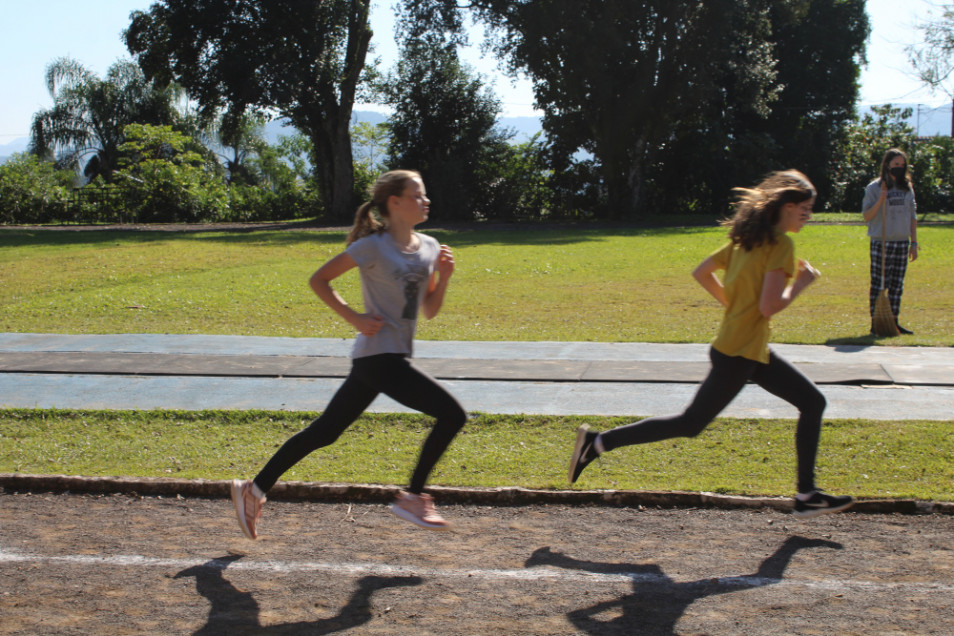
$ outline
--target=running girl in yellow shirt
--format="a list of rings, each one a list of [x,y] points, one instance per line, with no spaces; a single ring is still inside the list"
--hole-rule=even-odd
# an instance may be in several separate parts
[[[604,452],[625,446],[698,435],[739,394],[748,380],[794,405],[800,412],[796,432],[798,487],[793,513],[801,518],[842,511],[854,503],[851,497],[830,495],[816,489],[814,478],[815,461],[826,400],[811,380],[769,348],[770,317],[784,309],[821,274],[806,261],[794,259],[794,243],[787,233],[796,233],[810,220],[817,191],[803,173],[791,170],[773,173],[752,189],[737,188],[736,213],[725,224],[729,229],[729,242],[704,260],[693,273],[695,280],[726,308],[720,328],[710,348],[711,369],[686,411],[677,415],[654,417],[597,434],[584,424],[579,428],[568,477],[573,484],[585,467]],[[725,271],[721,281],[716,275],[717,270]]]

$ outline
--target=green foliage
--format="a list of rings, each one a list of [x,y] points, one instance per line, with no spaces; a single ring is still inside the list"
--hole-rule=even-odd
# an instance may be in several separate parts
[[[390,143],[389,151],[391,167],[416,169],[421,172],[434,210],[439,210],[442,217],[452,219],[473,219],[490,186],[490,179],[497,177],[480,168],[492,165],[500,153],[506,151],[507,135],[497,128],[496,118],[500,110],[499,104],[479,79],[474,79],[460,63],[454,46],[428,39],[408,41],[402,48],[397,70],[382,83],[381,92],[385,103],[395,108],[389,120]],[[486,216],[495,216],[495,210]]]
[[[321,217],[323,204],[315,181],[309,178],[307,157],[310,153],[311,145],[307,138],[300,134],[279,137],[278,145],[271,146],[261,139],[246,147],[247,156],[243,158],[241,165],[241,178],[232,180],[229,186],[229,214],[221,220],[248,222],[312,218]]]
[[[520,3],[487,0],[471,3],[496,33],[495,46],[515,71],[524,71],[532,78],[537,105],[544,111],[544,129],[554,145],[554,167],[559,173],[568,168],[569,160],[580,148],[593,154],[605,196],[590,204],[610,218],[646,213],[648,171],[657,165],[661,153],[680,131],[705,131],[708,126],[721,125],[736,111],[754,114],[765,113],[774,91],[774,73],[765,15],[752,2],[722,1],[700,3],[663,0],[642,3],[565,0],[543,3]]]
[[[190,222],[218,220],[225,215],[228,203],[227,189],[219,177],[196,150],[194,141],[168,126],[159,127],[131,124],[125,128],[126,142],[119,147],[123,155],[122,168],[117,174],[117,180],[123,192],[128,212],[139,222]]]
[[[124,34],[125,41],[148,77],[179,82],[199,105],[200,112],[210,121],[224,104],[226,109],[223,127],[229,140],[246,111],[270,112],[286,118],[311,141],[313,151],[312,164],[328,210],[334,219],[350,219],[354,212],[352,158],[349,131],[350,118],[372,34],[369,23],[370,0],[339,0],[303,3],[297,0],[236,0],[228,3],[187,0],[162,0],[152,5],[148,12],[133,11],[130,26]]]
[[[829,190],[827,166],[840,147],[845,127],[852,117],[869,28],[863,0],[798,0],[689,2],[666,0],[636,3],[625,0],[522,2],[478,0],[462,5],[451,0],[404,0],[402,4],[420,33],[462,33],[464,10],[491,30],[490,44],[513,74],[526,73],[533,82],[536,105],[544,112],[543,126],[548,139],[550,180],[557,209],[573,215],[618,218],[654,213],[726,213],[731,188],[756,181],[769,170],[796,166],[810,174],[826,200]]]
[[[310,182],[272,189],[259,186],[251,186],[240,184],[233,184],[228,187],[229,204],[227,213],[219,220],[237,222],[258,222],[313,218],[321,214],[322,205],[320,197]]]
[[[266,169],[271,163],[254,166],[251,158],[259,156],[269,148],[264,136],[264,131],[266,120],[264,116],[245,113],[235,126],[227,128],[220,117],[215,123],[199,129],[197,138],[201,139],[206,147],[219,149],[217,154],[226,171],[229,184],[255,185],[272,175],[265,174],[261,167]],[[255,167],[261,168],[255,171]]]
[[[772,143],[765,146],[772,151],[762,156],[760,165],[754,164],[755,171],[734,175],[738,183],[755,182],[769,167],[779,169],[797,167],[804,171],[816,186],[822,201],[828,201],[834,188],[828,168],[829,159],[838,156],[847,128],[855,117],[855,107],[859,94],[859,80],[870,30],[865,0],[818,0],[794,2],[780,0],[772,3],[770,11],[779,82],[783,87],[770,115],[759,129]],[[853,201],[861,195],[853,193]]]
[[[954,137],[931,137],[911,144],[909,157],[917,203],[920,216],[927,212],[954,211],[954,192],[951,187],[954,182]]]
[[[19,409],[0,411],[0,472],[74,475],[226,479],[253,475],[284,441],[309,423],[317,413],[249,411],[82,411]],[[790,420],[722,419],[717,420],[699,437],[626,448],[605,455],[584,473],[577,487],[646,490],[682,490],[757,495],[791,496],[795,474],[792,440],[795,423]],[[948,459],[954,451],[947,421],[826,421],[817,461],[819,482],[833,491],[864,497],[951,501],[954,497],[954,467]],[[566,467],[575,430],[584,420],[597,431],[630,422],[633,418],[477,414],[462,430],[435,469],[430,484],[450,486],[566,489]],[[345,432],[340,443],[314,452],[290,470],[283,479],[322,482],[404,484],[432,420],[419,414],[365,414]]]
[[[522,220],[538,220],[561,217],[563,211],[557,208],[553,192],[552,172],[548,168],[547,147],[538,134],[529,141],[515,144],[496,144],[491,147],[478,166],[478,179],[484,189],[479,199],[473,202],[475,217],[483,219]]]
[[[373,185],[379,174],[386,170],[387,160],[387,152],[390,141],[390,126],[386,124],[371,124],[367,122],[358,122],[352,127],[351,137],[355,150],[354,177],[354,200],[363,202],[370,198],[369,194]]]
[[[69,204],[70,192],[75,173],[71,170],[58,170],[52,162],[42,160],[34,155],[23,153],[13,155],[8,161],[0,165],[0,224],[18,224],[45,223],[66,217]]]
[[[387,164],[387,152],[391,137],[389,124],[372,124],[368,122],[358,122],[351,128],[351,138],[355,149],[354,153],[356,165],[362,165],[369,171],[379,171],[384,170]]]
[[[308,179],[304,157],[309,141],[300,135],[280,138],[278,146],[257,145],[254,155],[243,158],[243,178],[225,187],[223,170],[209,150],[190,137],[169,127],[136,125],[128,127],[131,137],[116,151],[123,165],[112,184],[100,179],[74,190],[75,170],[58,170],[52,162],[42,161],[34,155],[16,155],[0,167],[0,224],[57,223],[208,222],[225,221],[248,222],[314,218],[322,215],[323,206],[320,194],[313,181]],[[258,185],[247,185],[248,178]]]
[[[81,169],[90,180],[100,175],[109,182],[117,165],[125,127],[133,123],[162,125],[174,123],[178,117],[174,107],[178,90],[172,86],[163,88],[147,80],[137,66],[129,61],[119,61],[110,67],[105,78],[101,80],[76,61],[68,58],[59,58],[48,66],[46,82],[54,103],[53,108],[35,113],[31,133],[31,152],[43,157],[57,155],[60,165]]]

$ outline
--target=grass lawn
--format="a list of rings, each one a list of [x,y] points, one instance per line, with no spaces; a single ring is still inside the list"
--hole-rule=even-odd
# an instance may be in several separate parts
[[[307,285],[308,276],[324,261],[344,248],[344,233],[300,230],[184,233],[113,231],[88,232],[5,230],[0,233],[0,331],[54,333],[190,333],[307,337],[353,337],[350,327],[317,300]],[[705,342],[712,339],[721,309],[689,276],[694,266],[723,243],[725,231],[716,227],[601,229],[546,229],[531,227],[430,232],[454,248],[458,267],[441,316],[419,326],[419,338],[432,340]],[[824,276],[773,322],[773,341],[791,343],[870,344],[868,313],[868,242],[860,225],[808,225],[796,239],[797,254],[819,268]],[[908,268],[901,320],[917,334],[892,340],[889,344],[954,346],[954,290],[949,274],[954,268],[954,226],[921,227],[922,257]],[[352,304],[361,305],[357,272],[351,272],[337,281],[336,289]]]
[[[214,411],[210,412],[0,410],[0,472],[102,476],[112,475],[220,479],[254,476],[280,444],[314,418],[315,413]],[[576,486],[588,489],[688,490],[753,495],[790,495],[794,487],[794,423],[790,420],[719,419],[698,437],[625,448],[607,454],[586,470]],[[948,423],[834,420],[824,426],[818,460],[818,484],[834,492],[874,498],[909,498],[954,501],[954,444]],[[584,421],[601,430],[632,420],[620,418],[479,415],[468,424],[436,467],[431,484],[463,486],[515,486],[540,489],[569,488],[565,474],[577,426]],[[424,415],[365,414],[334,445],[311,454],[283,477],[288,480],[406,484],[430,422]]]

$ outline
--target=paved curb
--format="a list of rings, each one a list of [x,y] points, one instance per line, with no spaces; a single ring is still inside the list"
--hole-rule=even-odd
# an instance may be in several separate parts
[[[486,488],[466,488],[431,486],[429,490],[443,503],[502,506],[539,505],[588,505],[628,507],[753,509],[766,508],[788,513],[792,508],[791,498],[734,496],[702,492],[611,490],[537,490],[514,487]],[[10,492],[62,492],[110,494],[119,493],[145,496],[229,498],[231,481],[219,480],[157,478],[97,477],[0,473],[0,488]],[[342,502],[389,503],[399,489],[396,485],[344,484],[290,481],[277,483],[269,492],[269,498],[275,500],[304,500],[320,502]],[[935,502],[906,499],[866,499],[859,501],[851,508],[852,512],[875,514],[939,514],[954,515],[954,502]]]

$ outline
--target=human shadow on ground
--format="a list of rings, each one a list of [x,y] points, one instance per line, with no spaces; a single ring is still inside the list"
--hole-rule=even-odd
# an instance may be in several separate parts
[[[179,571],[174,578],[195,577],[197,592],[211,603],[207,623],[194,633],[198,635],[223,634],[257,634],[272,635],[308,633],[316,635],[329,634],[349,630],[369,622],[372,618],[371,597],[376,591],[391,587],[420,585],[423,581],[420,577],[412,576],[385,577],[381,576],[365,576],[358,580],[356,588],[349,600],[334,617],[316,620],[264,626],[260,622],[260,608],[252,593],[237,589],[224,575],[225,570],[242,556],[227,556]]]
[[[820,547],[843,549],[840,543],[794,536],[790,537],[751,574],[676,583],[655,564],[636,565],[607,563],[579,560],[554,551],[547,547],[536,550],[526,562],[526,567],[549,566],[598,574],[617,575],[632,578],[633,593],[615,600],[607,601],[569,612],[567,617],[582,632],[592,634],[675,634],[676,623],[692,603],[706,597],[773,585],[779,583],[794,554],[801,549]],[[615,616],[601,621],[599,615],[608,612]]]

